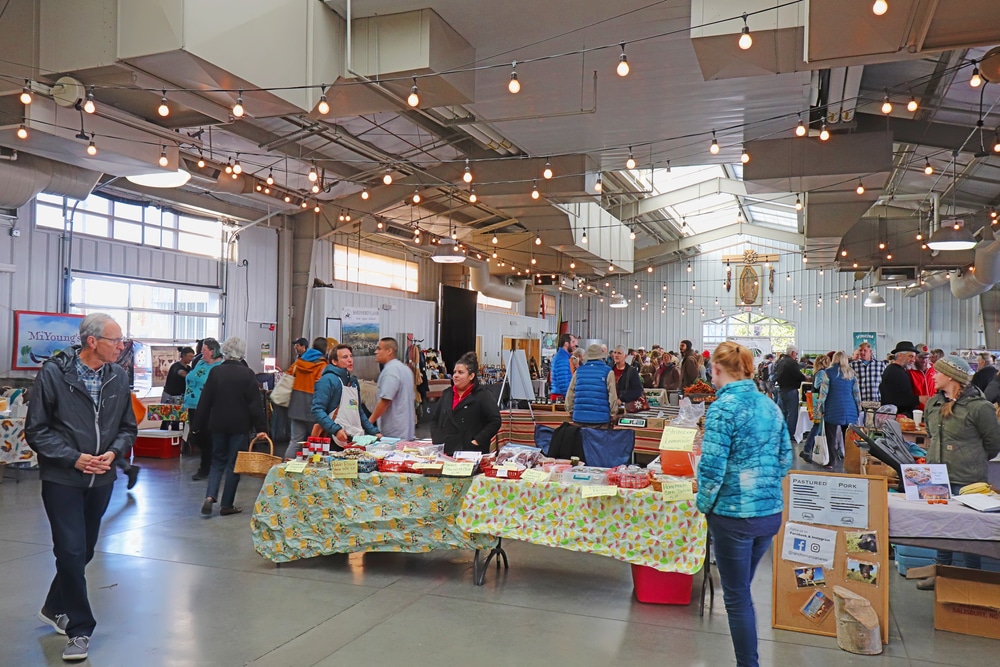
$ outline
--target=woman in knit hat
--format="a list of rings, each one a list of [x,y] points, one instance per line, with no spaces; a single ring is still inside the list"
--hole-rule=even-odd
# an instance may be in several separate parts
[[[950,355],[938,360],[934,365],[935,373],[934,380],[937,393],[927,401],[925,416],[929,441],[927,462],[947,464],[952,493],[957,494],[961,486],[987,480],[987,461],[1000,453],[1000,428],[994,406],[985,399],[981,391],[971,383],[972,372],[968,363],[958,356]],[[937,564],[951,565],[952,551],[937,551]],[[966,567],[981,569],[980,557],[969,554],[965,554]],[[918,589],[934,589],[934,577],[918,583]]]

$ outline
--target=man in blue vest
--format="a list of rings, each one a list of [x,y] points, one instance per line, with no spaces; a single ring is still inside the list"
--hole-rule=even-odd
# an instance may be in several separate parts
[[[551,364],[550,399],[554,402],[559,402],[565,397],[573,375],[570,364],[570,357],[577,347],[577,339],[569,333],[560,334],[559,343],[559,348],[553,357]]]
[[[566,410],[570,413],[574,423],[583,426],[607,425],[618,411],[619,404],[613,370],[604,362],[604,353],[600,344],[593,344],[587,347],[586,360],[573,375],[566,394]]]

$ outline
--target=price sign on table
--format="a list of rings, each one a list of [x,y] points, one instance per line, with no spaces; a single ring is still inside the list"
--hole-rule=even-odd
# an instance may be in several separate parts
[[[666,426],[663,431],[659,447],[660,450],[672,450],[677,451],[692,452],[694,440],[697,432],[696,429],[690,429]]]
[[[331,462],[331,477],[335,479],[358,479],[358,461],[355,459],[348,460],[335,460]]]
[[[583,485],[581,488],[581,496],[585,498],[607,496],[618,496],[618,487],[609,485]]]
[[[527,482],[547,482],[550,478],[550,473],[541,470],[533,469],[528,469],[522,475],[521,480]]]
[[[685,481],[679,482],[664,482],[662,485],[662,491],[663,499],[668,502],[686,500],[693,500],[695,496],[691,482]]]
[[[306,461],[291,461],[285,464],[285,473],[303,473],[306,468]]]
[[[444,462],[442,469],[442,475],[447,476],[464,477],[468,477],[472,475],[475,466],[475,462]]]

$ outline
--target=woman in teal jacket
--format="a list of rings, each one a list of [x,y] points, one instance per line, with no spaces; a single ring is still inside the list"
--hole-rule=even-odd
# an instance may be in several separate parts
[[[785,421],[775,403],[759,392],[753,380],[753,356],[747,348],[728,341],[718,345],[712,359],[712,380],[718,389],[717,399],[707,410],[701,458],[698,470],[697,506],[706,516],[713,545],[738,667],[758,666],[756,622],[750,587],[757,565],[769,547],[780,526],[783,506],[782,482],[792,465],[792,448]]]

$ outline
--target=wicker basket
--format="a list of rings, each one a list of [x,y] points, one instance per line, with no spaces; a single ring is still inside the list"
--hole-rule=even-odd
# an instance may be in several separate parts
[[[239,451],[234,466],[234,473],[260,477],[266,477],[270,468],[282,462],[282,458],[273,454],[274,447],[273,442],[266,434],[263,438],[268,442],[270,449],[270,453],[266,454],[261,452],[256,452],[252,451],[253,444],[260,438],[258,437],[250,442],[250,449],[247,451]]]

